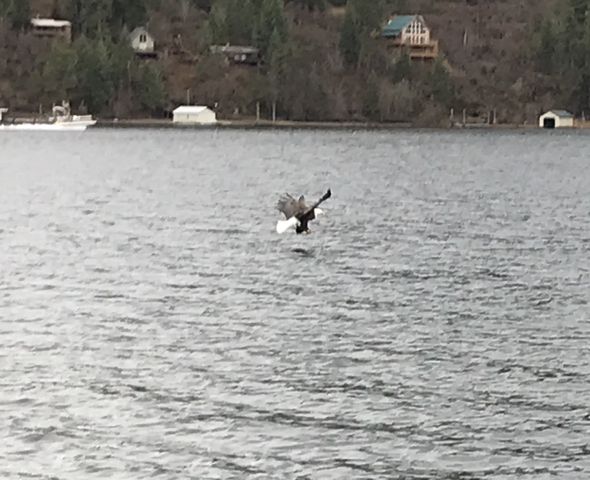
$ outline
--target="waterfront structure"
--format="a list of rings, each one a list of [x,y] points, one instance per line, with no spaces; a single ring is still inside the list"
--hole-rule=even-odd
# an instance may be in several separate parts
[[[569,128],[574,127],[574,115],[566,110],[551,110],[539,116],[539,127],[544,128]]]
[[[198,106],[184,105],[177,108],[173,111],[173,121],[175,124],[186,125],[206,125],[215,124],[217,121],[215,112],[205,106]]]

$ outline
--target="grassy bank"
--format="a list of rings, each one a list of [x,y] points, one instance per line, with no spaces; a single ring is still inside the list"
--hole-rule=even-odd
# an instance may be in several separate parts
[[[414,126],[410,123],[401,123],[403,122],[389,123],[359,122],[330,122],[308,121],[293,121],[279,120],[275,121],[250,119],[234,120],[219,120],[217,124],[213,125],[184,125],[174,124],[171,120],[163,119],[149,119],[112,120],[99,120],[96,126],[104,128],[157,128],[192,129],[215,128],[248,129],[365,129],[379,129],[383,130],[405,128],[410,128]]]

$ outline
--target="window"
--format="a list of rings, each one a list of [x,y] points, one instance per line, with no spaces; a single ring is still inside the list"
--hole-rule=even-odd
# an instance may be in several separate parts
[[[147,35],[145,34],[140,34],[140,35],[139,39],[140,43],[147,43]]]

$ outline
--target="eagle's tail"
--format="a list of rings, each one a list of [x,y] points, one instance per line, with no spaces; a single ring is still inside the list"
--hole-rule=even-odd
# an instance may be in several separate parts
[[[298,225],[299,227],[300,223],[300,222],[297,218],[293,216],[286,220],[280,220],[277,222],[276,229],[277,233],[282,234],[288,231],[289,230],[295,230]]]

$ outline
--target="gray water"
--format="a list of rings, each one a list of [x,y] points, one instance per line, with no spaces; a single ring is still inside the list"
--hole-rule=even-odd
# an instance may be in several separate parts
[[[582,479],[590,477],[590,139],[586,133],[508,132],[311,132],[92,130],[82,133],[2,133],[0,141],[0,479],[349,479]],[[334,193],[308,236],[276,235],[274,203],[283,191],[318,198],[330,186]]]

